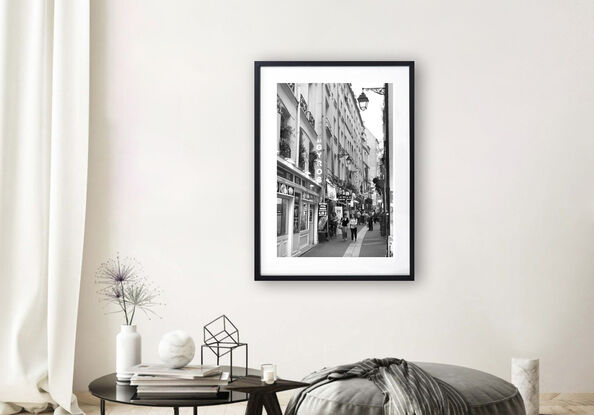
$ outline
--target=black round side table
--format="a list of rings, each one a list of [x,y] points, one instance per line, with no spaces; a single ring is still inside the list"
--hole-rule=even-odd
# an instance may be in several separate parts
[[[229,390],[228,393],[222,394],[223,397],[219,399],[215,398],[199,399],[193,400],[189,399],[177,400],[145,400],[137,399],[136,394],[136,386],[132,386],[128,384],[117,384],[116,373],[112,373],[93,380],[89,385],[89,390],[92,395],[100,399],[100,414],[105,415],[105,401],[117,402],[117,403],[133,405],[159,407],[172,407],[174,411],[174,415],[179,415],[179,407],[194,407],[193,413],[196,415],[198,407],[203,406],[222,405],[240,402],[244,402],[248,400],[248,394],[243,392]],[[260,371],[249,368],[248,374],[254,376],[260,376]],[[245,367],[233,367],[234,373],[244,373]],[[223,367],[223,370],[228,371],[230,367]]]
[[[221,393],[221,398],[170,400],[164,400],[136,399],[136,387],[128,384],[117,384],[115,372],[99,378],[89,383],[89,390],[92,395],[100,399],[100,414],[105,415],[105,400],[123,404],[158,407],[172,407],[175,415],[179,415],[179,407],[193,407],[193,414],[197,415],[198,407],[203,406],[224,405],[247,401],[246,415],[261,415],[264,407],[269,415],[282,415],[276,392],[304,387],[309,384],[300,382],[281,379],[270,385],[261,382],[259,370],[249,368],[248,376],[240,377],[221,389],[225,393]],[[243,368],[234,366],[232,370],[236,373],[245,373]],[[229,367],[222,366],[224,371],[229,371]]]

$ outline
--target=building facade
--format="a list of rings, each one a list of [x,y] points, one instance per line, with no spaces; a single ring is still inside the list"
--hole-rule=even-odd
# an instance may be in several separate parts
[[[376,210],[381,207],[382,199],[380,194],[375,190],[375,186],[372,179],[381,177],[381,163],[380,159],[382,155],[383,144],[367,127],[365,130],[367,144],[369,148],[369,155],[368,159],[369,163],[369,180],[370,186],[369,193],[372,200],[372,209]]]
[[[310,88],[310,84],[277,84],[277,256],[299,256],[317,243],[317,226],[318,206],[322,198],[321,162],[318,149],[321,147],[316,129],[316,120],[308,106],[315,101],[315,88]]]
[[[366,200],[371,197],[372,150],[367,141],[365,129],[354,93],[349,83],[285,83],[277,85],[277,256],[299,256],[327,237],[331,218],[365,209]]]
[[[329,205],[329,215],[344,213],[350,213],[357,209],[363,209],[364,193],[368,188],[367,173],[368,154],[365,150],[366,145],[364,133],[365,129],[354,93],[350,85],[346,83],[330,83],[323,84],[321,100],[323,104],[319,109],[319,115],[324,121],[324,127],[320,133],[323,137],[325,148],[324,182],[326,186],[326,201]]]

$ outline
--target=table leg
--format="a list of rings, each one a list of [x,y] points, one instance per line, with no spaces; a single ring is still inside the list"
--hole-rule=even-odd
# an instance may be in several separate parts
[[[264,400],[263,395],[259,393],[250,393],[247,404],[245,415],[262,415],[263,406]]]
[[[179,407],[173,407],[174,413],[174,415],[179,415]]]
[[[195,405],[195,407],[193,407],[193,415],[197,415],[198,413],[198,409]]]
[[[100,415],[105,415],[105,401],[106,400],[102,399],[100,401]]]
[[[264,395],[264,399],[263,404],[267,414],[270,415],[282,415],[282,412],[276,393],[268,393]]]

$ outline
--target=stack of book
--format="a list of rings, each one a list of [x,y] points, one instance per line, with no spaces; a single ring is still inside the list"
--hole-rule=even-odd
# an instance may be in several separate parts
[[[137,387],[135,399],[144,402],[148,400],[154,401],[179,400],[215,399],[223,397],[219,388],[228,384],[230,380],[229,372],[223,372],[220,366],[188,366],[178,369],[172,369],[159,365],[150,365],[142,364],[131,368],[133,374],[129,384]]]

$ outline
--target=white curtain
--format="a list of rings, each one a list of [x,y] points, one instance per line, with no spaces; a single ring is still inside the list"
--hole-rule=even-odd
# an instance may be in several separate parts
[[[81,269],[86,199],[89,81],[89,0],[1,0],[0,5],[0,414],[15,413],[22,409],[38,412],[52,406],[58,412],[80,413],[72,391],[76,325]]]

